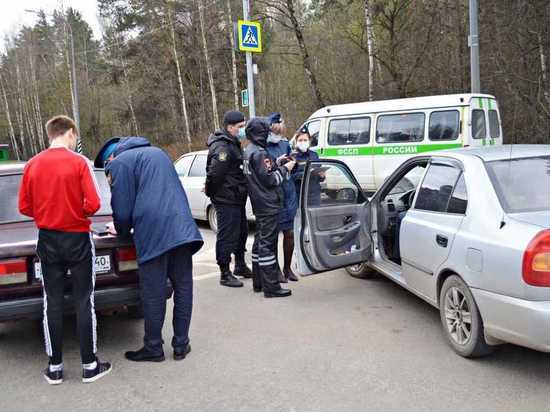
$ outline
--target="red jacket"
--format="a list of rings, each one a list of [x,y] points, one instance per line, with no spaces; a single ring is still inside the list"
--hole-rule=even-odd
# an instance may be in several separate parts
[[[24,172],[19,194],[19,210],[23,214],[34,218],[38,228],[52,230],[68,232],[89,232],[91,223],[89,217],[99,210],[100,204],[99,190],[89,159],[66,148],[50,148],[40,153],[27,162]]]

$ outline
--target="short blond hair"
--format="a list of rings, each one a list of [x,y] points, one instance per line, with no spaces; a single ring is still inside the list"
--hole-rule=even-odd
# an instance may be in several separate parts
[[[73,119],[67,116],[63,115],[59,115],[49,119],[45,125],[48,138],[50,142],[59,136],[64,135],[67,131],[72,130],[77,136],[78,134],[76,125]]]

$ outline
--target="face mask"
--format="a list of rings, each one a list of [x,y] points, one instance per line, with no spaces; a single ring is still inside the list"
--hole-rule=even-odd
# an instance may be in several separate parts
[[[310,143],[308,142],[298,142],[296,145],[297,149],[301,151],[302,152],[306,152],[309,148],[310,147]]]
[[[240,140],[242,140],[246,138],[246,133],[245,128],[239,128],[238,131],[237,138]]]
[[[282,137],[278,135],[272,133],[268,136],[267,141],[268,143],[277,144],[282,140]]]

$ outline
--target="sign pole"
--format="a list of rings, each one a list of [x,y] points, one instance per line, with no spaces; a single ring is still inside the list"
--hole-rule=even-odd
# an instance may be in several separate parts
[[[246,53],[247,80],[248,97],[249,105],[249,117],[252,118],[256,116],[255,111],[255,104],[254,81],[252,54],[249,50]],[[243,19],[247,21],[249,20],[249,0],[243,0]]]
[[[471,93],[480,93],[480,74],[479,51],[478,21],[478,0],[469,0],[469,12],[470,34],[469,39],[471,66]]]

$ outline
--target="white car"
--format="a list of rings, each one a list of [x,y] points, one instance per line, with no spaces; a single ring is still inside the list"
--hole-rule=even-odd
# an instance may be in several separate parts
[[[496,344],[511,343],[550,353],[550,195],[550,145],[526,145],[462,149],[418,155],[404,162],[369,200],[350,170],[343,162],[335,160],[321,160],[309,163],[306,167],[300,202],[300,208],[295,221],[296,271],[304,275],[345,267],[352,276],[371,277],[375,271],[387,277],[439,309],[443,329],[452,348],[463,357],[475,357],[490,353]],[[338,194],[330,193],[312,177],[318,167],[333,170],[325,176],[339,183]]]
[[[187,195],[192,215],[194,219],[207,221],[214,232],[217,232],[217,222],[215,210],[211,203],[210,199],[204,194],[204,188],[206,177],[206,169],[208,150],[186,153],[175,161],[175,166],[176,170]],[[247,216],[248,220],[254,220],[249,198],[246,207]]]

